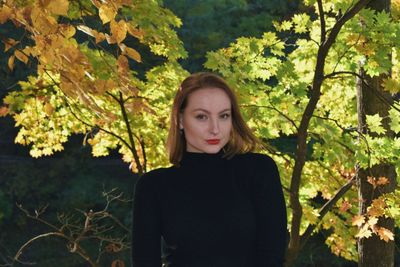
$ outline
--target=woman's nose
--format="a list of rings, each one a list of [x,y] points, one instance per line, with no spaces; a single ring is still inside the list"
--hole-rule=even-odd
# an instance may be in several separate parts
[[[210,122],[210,132],[215,135],[219,133],[219,124],[218,120],[215,119],[211,119]]]

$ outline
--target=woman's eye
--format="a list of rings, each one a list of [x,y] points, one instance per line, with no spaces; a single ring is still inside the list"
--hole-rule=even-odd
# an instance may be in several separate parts
[[[226,113],[223,114],[222,113],[220,117],[223,119],[228,119],[230,116],[230,114]]]
[[[208,117],[207,116],[203,114],[199,114],[195,116],[196,119],[200,120],[204,120]]]

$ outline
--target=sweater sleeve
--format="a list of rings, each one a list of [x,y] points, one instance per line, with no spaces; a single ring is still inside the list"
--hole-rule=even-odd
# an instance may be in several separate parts
[[[257,267],[279,267],[283,266],[285,252],[286,248],[287,228],[286,206],[282,190],[278,169],[274,161],[269,157],[262,155],[257,160],[257,164],[255,176],[254,191],[254,203],[256,215],[257,235]]]
[[[149,173],[140,178],[136,183],[133,200],[133,217],[132,240],[132,263],[133,267],[161,267],[161,247],[160,243],[161,237],[160,210],[157,191],[157,185],[153,175]]]

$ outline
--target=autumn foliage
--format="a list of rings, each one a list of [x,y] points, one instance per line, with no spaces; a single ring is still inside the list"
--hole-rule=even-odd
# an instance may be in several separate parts
[[[367,168],[383,163],[395,165],[397,175],[400,170],[400,99],[400,25],[398,21],[399,5],[393,5],[393,16],[364,8],[367,1],[315,1],[309,0],[304,3],[314,14],[296,14],[290,19],[274,23],[276,30],[257,37],[241,37],[226,47],[208,53],[205,67],[222,75],[237,90],[247,122],[264,142],[268,152],[278,162],[286,195],[292,238],[290,247],[300,250],[311,234],[320,231],[327,233],[326,243],[336,255],[352,260],[357,259],[356,240],[376,235],[384,242],[394,242],[394,232],[377,224],[380,219],[391,218],[400,223],[400,191],[382,195],[374,200],[365,214],[358,214],[358,197],[354,185],[358,168]],[[173,13],[153,1],[137,0],[78,1],[54,0],[19,1],[6,0],[0,10],[0,24],[10,23],[26,32],[18,39],[1,36],[7,54],[9,70],[14,72],[17,60],[37,68],[36,74],[20,84],[21,88],[5,96],[0,114],[13,116],[19,131],[15,142],[32,147],[30,152],[33,157],[48,155],[61,150],[71,134],[81,133],[85,135],[83,143],[91,145],[94,156],[106,156],[111,149],[117,149],[135,172],[142,173],[147,170],[167,164],[164,145],[169,120],[168,116],[172,98],[179,83],[188,73],[177,62],[187,55],[174,29],[182,23]],[[391,102],[377,92],[376,97],[389,106],[388,114],[366,115],[367,129],[365,134],[357,130],[356,84],[363,81],[359,74],[360,63],[370,77],[386,75],[381,85],[391,96]],[[371,175],[368,180],[375,193],[390,183],[388,177]],[[275,140],[298,140],[296,149],[280,147]],[[156,57],[160,65],[145,67],[147,57]]]

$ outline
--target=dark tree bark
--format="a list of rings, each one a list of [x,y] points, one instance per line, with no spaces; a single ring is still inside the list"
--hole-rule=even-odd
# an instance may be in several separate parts
[[[382,90],[382,80],[388,75],[382,75],[378,77],[368,77],[361,68],[357,85],[358,129],[361,135],[367,133],[366,115],[373,115],[378,113],[383,117],[388,116],[389,103],[393,100],[390,94]],[[359,197],[359,214],[365,214],[372,201],[385,193],[394,192],[396,185],[396,173],[393,165],[383,164],[379,164],[367,169],[359,169],[357,176],[357,182]],[[358,240],[359,267],[394,267],[394,251],[395,247],[393,241],[386,242],[382,240],[375,234],[369,238],[363,238]],[[374,0],[366,7],[379,11],[390,12],[390,0]],[[380,186],[375,188],[367,181],[367,176],[379,177],[383,176],[388,178],[390,183],[384,186]],[[394,230],[394,220],[381,218],[378,222],[378,226],[386,228],[393,232]],[[387,117],[383,121],[383,125],[386,130],[389,137],[393,137],[393,133],[389,130]],[[382,97],[388,101],[382,101]]]

